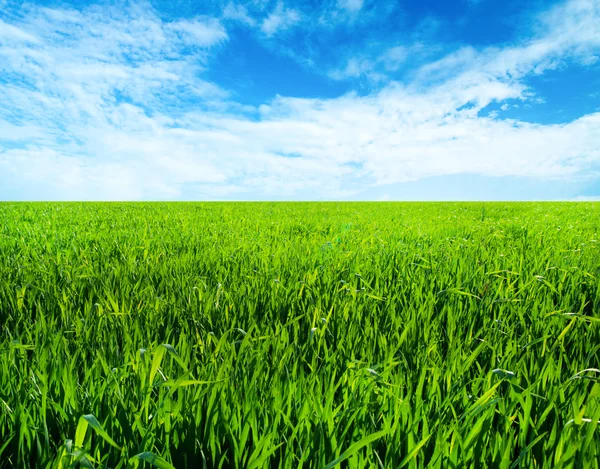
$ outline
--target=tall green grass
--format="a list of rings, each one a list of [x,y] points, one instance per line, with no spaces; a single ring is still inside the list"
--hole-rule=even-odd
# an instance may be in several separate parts
[[[600,467],[600,247],[600,204],[407,204],[387,203],[109,204],[0,204],[0,467],[323,468]]]

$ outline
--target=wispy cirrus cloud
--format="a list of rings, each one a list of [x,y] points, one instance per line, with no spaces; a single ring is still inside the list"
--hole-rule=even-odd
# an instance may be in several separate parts
[[[238,21],[251,27],[256,25],[257,23],[256,19],[250,14],[246,6],[229,2],[223,10],[222,15],[223,19]]]
[[[12,42],[32,42],[34,43],[38,41],[35,36],[24,31],[19,28],[0,20],[0,37],[3,41]]]
[[[600,27],[598,23],[600,16],[600,8],[598,0],[575,0],[559,5],[537,16],[533,22],[532,35],[516,44],[503,47],[489,47],[480,51],[472,47],[463,47],[435,62],[424,65],[419,71],[418,79],[446,79],[457,74],[472,72],[474,70],[490,74],[496,77],[518,79],[530,73],[538,75],[555,68],[566,60],[575,60],[590,64],[595,62],[600,52]]]
[[[224,41],[227,39],[227,34],[220,21],[214,18],[201,18],[203,17],[190,20],[181,20],[170,23],[166,25],[166,30],[169,32],[173,31],[178,37],[181,42],[189,46],[202,48],[209,47]]]
[[[335,68],[328,72],[328,76],[336,80],[342,80],[359,78],[364,77],[373,82],[387,82],[391,80],[389,73],[396,71],[405,65],[407,60],[418,55],[422,57],[427,53],[423,44],[417,42],[409,46],[399,45],[384,48],[378,51],[377,55],[364,53],[350,56],[341,67]]]
[[[108,192],[116,197],[140,198],[149,190],[171,194],[173,189],[167,187],[169,181],[179,184],[192,177],[202,181],[219,179],[217,170],[207,171],[211,164],[193,161],[192,156],[180,151],[167,166],[163,160],[171,151],[164,142],[155,141],[150,145],[138,139],[147,132],[155,137],[175,123],[175,119],[188,108],[217,99],[223,101],[228,93],[216,85],[200,78],[213,48],[227,40],[227,33],[218,19],[206,17],[167,22],[161,20],[147,5],[122,8],[52,9],[29,5],[15,11],[0,27],[6,39],[0,47],[0,99],[5,105],[0,111],[0,160],[6,185],[15,175],[27,185],[51,176],[46,182],[49,191],[78,194],[87,191],[103,199]]]
[[[54,9],[31,5],[0,16],[0,177],[0,186],[14,194],[34,194],[34,198],[98,199],[233,198],[351,198],[364,189],[435,176],[466,174],[578,180],[600,177],[600,113],[592,113],[563,124],[544,125],[503,118],[486,112],[487,105],[514,99],[529,101],[537,98],[525,78],[545,73],[568,59],[590,65],[600,49],[600,14],[597,0],[573,0],[539,16],[531,35],[511,44],[493,48],[464,47],[414,70],[403,83],[386,78],[376,91],[364,96],[352,92],[329,100],[280,96],[257,107],[238,104],[227,90],[203,78],[215,55],[227,46],[229,34],[225,20],[207,16],[168,22],[149,7]],[[381,74],[400,68],[411,54],[410,46],[389,44],[372,57],[366,56],[340,79],[367,73],[372,66]],[[228,16],[242,22],[247,11],[232,6]],[[287,7],[280,2],[269,12],[285,14]],[[269,28],[275,40],[282,24]]]
[[[301,21],[301,13],[295,9],[285,7],[283,2],[279,1],[271,12],[262,22],[260,28],[265,35],[269,37],[281,31],[283,31],[295,25]]]
[[[340,8],[347,10],[351,12],[357,12],[362,8],[364,1],[365,0],[338,0],[336,5]]]

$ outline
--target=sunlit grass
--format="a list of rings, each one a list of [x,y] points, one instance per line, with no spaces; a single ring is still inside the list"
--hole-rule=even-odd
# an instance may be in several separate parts
[[[268,467],[440,467],[600,467],[600,290],[600,204],[349,204],[288,203],[214,204],[43,204],[0,204],[0,467],[9,467],[209,467],[259,468]]]

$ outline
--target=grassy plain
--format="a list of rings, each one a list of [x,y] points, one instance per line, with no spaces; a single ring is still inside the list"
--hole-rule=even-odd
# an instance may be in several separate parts
[[[591,203],[283,203],[139,204],[20,203],[0,206],[0,467],[123,467],[205,468],[460,467],[600,467],[600,205]]]

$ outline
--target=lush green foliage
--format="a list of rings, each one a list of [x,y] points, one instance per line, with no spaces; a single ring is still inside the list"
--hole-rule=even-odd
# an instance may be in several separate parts
[[[214,204],[1,204],[0,218],[0,465],[52,467],[210,467],[449,467],[600,467],[600,247],[600,206],[596,204],[432,204],[218,203]]]

